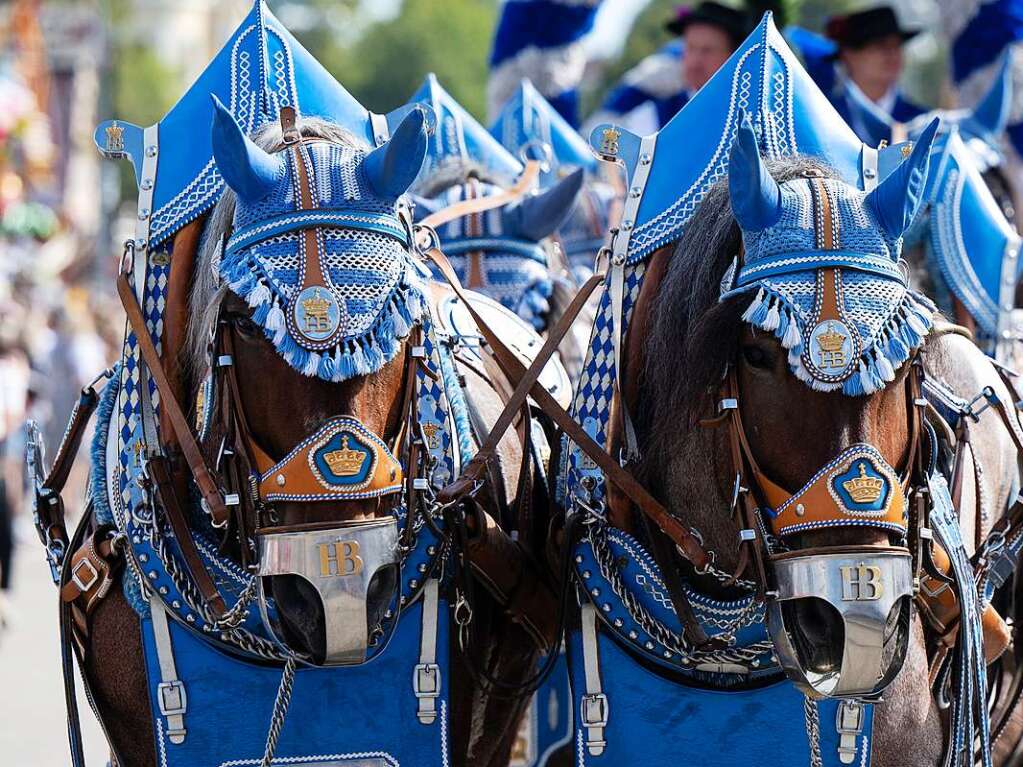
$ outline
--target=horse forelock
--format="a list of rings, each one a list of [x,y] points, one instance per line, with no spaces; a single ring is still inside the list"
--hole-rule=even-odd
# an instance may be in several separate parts
[[[732,213],[726,177],[712,185],[675,246],[656,297],[649,337],[642,339],[645,349],[642,379],[643,395],[637,403],[637,417],[644,436],[645,451],[655,464],[658,456],[671,454],[691,423],[707,414],[727,363],[735,357],[742,315],[752,296],[737,296],[720,303],[720,285],[726,270],[740,251],[740,231]],[[776,181],[783,182],[816,172],[834,178],[836,172],[816,159],[801,156],[766,162]]]
[[[228,290],[218,274],[218,262],[222,244],[231,231],[236,203],[236,194],[228,187],[209,215],[201,239],[189,299],[190,313],[184,363],[194,381],[200,381],[209,363],[209,342],[220,312],[220,306]],[[316,138],[367,152],[373,149],[349,130],[319,118],[301,118],[296,125],[304,138]],[[263,125],[253,134],[252,139],[261,149],[270,152],[278,152],[284,148],[282,129],[278,123],[269,122]]]

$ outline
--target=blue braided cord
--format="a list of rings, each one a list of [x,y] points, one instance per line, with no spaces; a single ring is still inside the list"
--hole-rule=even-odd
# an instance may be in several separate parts
[[[354,213],[350,210],[321,208],[322,209],[287,212],[273,216],[261,222],[236,231],[229,240],[224,254],[227,258],[241,250],[254,244],[288,232],[325,226],[343,228],[377,233],[393,237],[406,247],[410,246],[408,230],[396,216],[384,213]]]
[[[905,276],[891,259],[873,254],[848,251],[804,251],[777,254],[742,268],[737,276],[737,285],[742,286],[749,285],[760,279],[815,269],[838,267],[876,274],[906,284]]]
[[[542,263],[546,263],[546,254],[542,246],[533,242],[522,241],[505,238],[466,238],[445,240],[442,246],[445,252],[451,254],[458,254],[475,251],[496,251],[525,256]]]

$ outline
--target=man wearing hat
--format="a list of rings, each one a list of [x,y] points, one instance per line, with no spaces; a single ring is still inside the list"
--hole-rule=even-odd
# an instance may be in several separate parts
[[[604,101],[599,114],[602,119],[619,119],[646,104],[652,104],[656,111],[657,127],[661,127],[676,114],[727,60],[743,41],[752,28],[748,13],[717,2],[707,1],[692,7],[680,6],[664,27],[680,39],[648,57],[627,73]]]
[[[879,6],[848,15],[832,17],[827,23],[826,34],[837,45],[836,62],[840,70],[832,100],[840,114],[855,128],[856,99],[867,99],[898,122],[906,122],[927,111],[907,100],[899,91],[898,84],[903,68],[903,44],[916,35],[918,31],[901,28],[892,6]]]

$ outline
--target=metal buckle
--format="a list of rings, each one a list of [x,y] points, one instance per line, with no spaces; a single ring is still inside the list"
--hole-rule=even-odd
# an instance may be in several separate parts
[[[99,573],[95,566],[87,559],[81,559],[73,568],[71,578],[72,582],[84,593],[88,591],[99,579]],[[87,583],[80,574],[83,569],[88,569],[89,579]]]
[[[997,396],[992,387],[986,386],[972,399],[963,407],[964,414],[968,416],[975,422],[979,422],[979,417],[986,410],[998,402]],[[974,405],[984,399],[984,405],[978,409],[974,409]]]
[[[840,737],[837,749],[840,761],[844,764],[851,764],[855,759],[857,751],[857,740],[863,729],[864,721],[864,708],[861,702],[853,700],[841,700],[837,708],[836,715],[836,729]]]
[[[441,681],[439,665],[435,663],[420,663],[415,666],[413,678],[413,687],[416,698],[437,698],[440,694]]]
[[[158,702],[161,714],[166,717],[185,714],[187,710],[187,697],[184,684],[180,679],[158,683]]]
[[[738,409],[738,402],[737,398],[723,398],[718,405],[718,409],[719,413]]]
[[[582,726],[587,727],[598,727],[602,728],[607,726],[609,710],[607,696],[603,693],[590,693],[582,695],[580,710]]]

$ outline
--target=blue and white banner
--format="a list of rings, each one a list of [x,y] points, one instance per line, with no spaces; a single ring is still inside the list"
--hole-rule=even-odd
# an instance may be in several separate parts
[[[601,0],[506,0],[503,4],[490,58],[491,75],[488,85],[488,121],[495,119],[505,101],[513,95],[523,78],[528,78],[541,93],[573,127],[578,127],[578,90],[585,70],[586,55],[581,42],[592,29]]]

